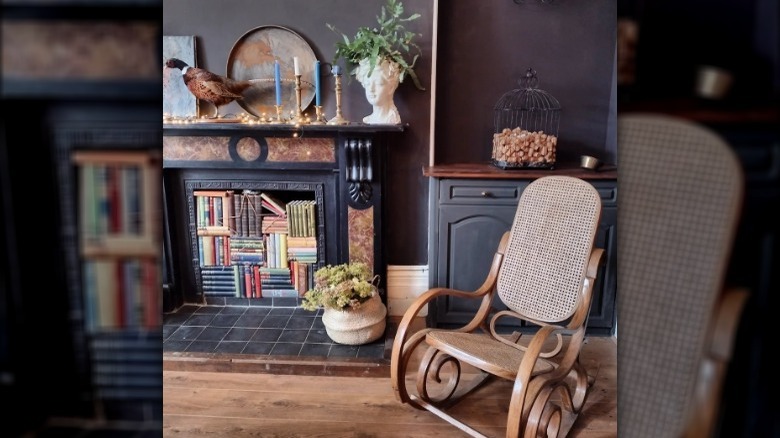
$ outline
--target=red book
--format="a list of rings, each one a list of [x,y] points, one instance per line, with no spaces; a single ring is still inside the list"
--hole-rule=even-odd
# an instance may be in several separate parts
[[[159,327],[161,323],[161,310],[159,304],[159,297],[158,292],[162,286],[158,283],[157,274],[157,266],[154,260],[146,259],[142,262],[143,276],[143,286],[145,325],[148,328],[154,329]]]
[[[260,275],[259,265],[253,265],[254,279],[255,284],[254,297],[257,298],[262,298],[261,276]]]
[[[121,202],[119,188],[119,182],[120,174],[118,166],[108,166],[108,196],[110,209],[109,214],[109,229],[111,233],[121,233]]]
[[[244,277],[245,283],[246,295],[247,299],[252,297],[252,276],[251,272],[250,267],[249,265],[244,265]]]
[[[116,327],[123,327],[126,325],[125,316],[125,273],[122,259],[117,259],[114,263],[116,283],[116,291],[101,291],[101,293],[116,293],[115,301],[116,307]]]

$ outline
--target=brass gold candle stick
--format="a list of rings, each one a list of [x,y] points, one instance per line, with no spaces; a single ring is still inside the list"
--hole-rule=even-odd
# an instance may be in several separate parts
[[[308,122],[302,111],[302,100],[301,96],[302,92],[301,85],[301,75],[297,74],[295,77],[295,89],[296,101],[297,105],[296,114],[293,120],[295,124],[307,124]]]
[[[279,123],[283,123],[284,121],[282,117],[282,105],[274,105],[276,112],[276,122]],[[269,120],[270,122],[270,117]]]
[[[311,124],[318,125],[325,124],[326,120],[323,113],[323,107],[320,105],[315,105],[315,117],[314,121],[311,122]]]
[[[345,119],[342,115],[341,110],[341,92],[342,88],[341,83],[341,74],[334,74],[335,82],[336,108],[336,115],[326,124],[333,125],[342,125],[349,124],[349,121]]]

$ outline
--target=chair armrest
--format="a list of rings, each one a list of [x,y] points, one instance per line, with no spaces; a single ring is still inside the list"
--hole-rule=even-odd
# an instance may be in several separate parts
[[[733,346],[742,311],[749,294],[746,289],[738,288],[733,288],[725,291],[718,302],[714,311],[712,323],[709,329],[707,342],[696,379],[694,396],[683,436],[688,438],[709,437],[714,429],[721,400],[721,392],[728,365],[733,353]]]
[[[734,341],[737,329],[745,303],[749,297],[749,293],[746,289],[740,288],[730,288],[724,293],[719,303],[715,316],[714,325],[710,330],[709,353],[714,358],[723,361],[729,361],[732,355]]]

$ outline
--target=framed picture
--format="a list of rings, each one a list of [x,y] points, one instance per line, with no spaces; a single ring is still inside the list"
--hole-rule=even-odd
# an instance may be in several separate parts
[[[182,71],[176,69],[163,68],[163,114],[174,117],[198,117],[198,101],[186,87],[180,76]],[[179,59],[191,66],[196,66],[196,36],[163,36],[163,54],[164,60],[174,57]]]

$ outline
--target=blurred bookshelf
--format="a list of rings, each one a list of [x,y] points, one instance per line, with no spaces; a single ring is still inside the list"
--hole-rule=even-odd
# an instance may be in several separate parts
[[[62,239],[72,335],[81,377],[82,399],[92,407],[92,416],[99,420],[134,421],[145,424],[160,421],[162,409],[162,280],[163,246],[160,132],[159,124],[152,122],[150,109],[143,108],[120,110],[97,105],[93,107],[68,107],[52,113],[50,125],[55,149],[54,164],[60,203]]]

